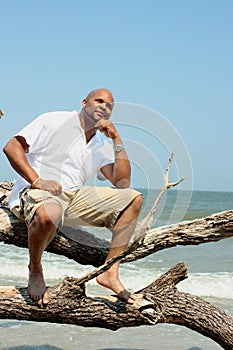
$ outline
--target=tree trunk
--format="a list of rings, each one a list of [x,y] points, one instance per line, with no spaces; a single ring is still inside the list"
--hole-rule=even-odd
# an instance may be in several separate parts
[[[49,288],[50,302],[46,308],[39,308],[29,297],[26,288],[6,287],[0,287],[0,318],[74,324],[89,327],[101,327],[116,330],[122,327],[133,327],[143,325],[155,325],[161,323],[171,323],[185,326],[202,334],[214,340],[224,348],[229,350],[233,348],[233,317],[223,311],[200,298],[186,293],[182,293],[177,290],[176,284],[187,278],[187,269],[184,263],[179,263],[148,286],[137,293],[138,298],[134,306],[118,300],[116,296],[96,296],[86,295],[84,285],[80,285],[77,279],[67,277],[58,285]],[[216,241],[233,236],[233,210],[207,216],[206,218],[183,222],[150,230],[142,245],[124,259],[124,261],[131,261],[142,258],[157,251],[178,245],[190,245]],[[104,261],[109,247],[108,242],[99,239],[87,232],[66,227],[62,232],[58,233],[52,243],[48,246],[47,251],[63,255],[82,264],[91,264],[95,266],[101,265]],[[0,194],[2,204],[0,210],[0,241],[22,247],[27,247],[27,232],[25,224],[21,222],[10,213],[5,204],[11,185],[2,182]]]
[[[72,324],[88,327],[98,327],[116,330],[122,327],[132,327],[144,325],[155,325],[161,323],[167,323],[185,326],[200,333],[214,340],[225,349],[232,349],[233,341],[233,318],[220,309],[214,306],[200,298],[186,293],[182,293],[177,290],[176,284],[186,278],[187,269],[184,263],[179,263],[164,274],[148,286],[137,293],[138,299],[134,305],[129,305],[113,296],[90,296],[86,295],[84,286],[77,286],[75,278],[66,278],[63,282],[56,286],[49,288],[50,302],[46,308],[39,308],[32,302],[28,295],[27,288],[0,287],[0,318]]]
[[[179,245],[194,245],[218,241],[225,238],[233,236],[233,209],[203,218],[190,221],[184,221],[176,224],[150,229],[144,241],[142,246],[138,248],[132,253],[122,260],[122,262],[128,262],[143,258],[160,250],[173,247]],[[62,232],[58,232],[55,238],[46,249],[49,252],[65,256],[83,265],[101,266],[104,262],[109,248],[109,242],[98,238],[92,234],[78,228],[63,227]],[[20,247],[27,248],[27,229],[24,223],[19,221],[10,211],[6,206],[7,197],[12,186],[7,183],[0,183],[0,197],[5,195],[6,197],[0,208],[0,241]]]

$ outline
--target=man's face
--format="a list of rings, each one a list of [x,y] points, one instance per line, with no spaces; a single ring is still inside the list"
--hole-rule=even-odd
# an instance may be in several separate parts
[[[91,118],[92,121],[96,123],[99,120],[103,118],[104,119],[109,119],[111,115],[114,104],[113,98],[111,94],[108,90],[103,89],[99,89],[94,91],[87,96],[88,97],[84,99],[82,103],[83,109],[87,115]]]

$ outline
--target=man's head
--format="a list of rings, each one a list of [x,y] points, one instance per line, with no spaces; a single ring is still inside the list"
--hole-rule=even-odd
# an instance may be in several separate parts
[[[88,93],[87,97],[83,99],[82,104],[82,108],[85,114],[87,115],[95,122],[102,118],[107,119],[109,119],[111,115],[113,107],[114,107],[114,100],[112,94],[109,90],[102,88],[100,89],[96,89]]]

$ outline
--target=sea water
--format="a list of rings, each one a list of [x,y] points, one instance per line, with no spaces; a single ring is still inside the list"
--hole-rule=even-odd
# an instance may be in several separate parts
[[[121,329],[115,332],[97,328],[88,328],[66,325],[10,320],[0,320],[0,349],[38,349],[42,350],[109,349],[133,349],[216,350],[222,348],[211,340],[197,333],[180,326],[168,325],[147,326]],[[178,284],[178,289],[201,297],[223,309],[233,315],[233,237],[216,242],[203,244],[196,246],[180,246],[163,250],[137,261],[120,265],[120,277],[129,290],[135,291],[147,285],[179,261],[184,261],[188,269],[188,279]],[[166,195],[160,204],[155,214],[152,228],[176,222],[182,220],[189,220],[202,217],[225,210],[233,209],[233,192],[212,192],[194,191],[193,194],[171,190]],[[19,285],[26,286],[27,278],[28,250],[0,243],[0,286]],[[43,258],[43,266],[47,284],[52,285],[57,283],[67,276],[80,277],[93,269],[93,267],[80,265],[75,262],[64,257],[45,252]],[[141,190],[144,196],[144,204],[140,219],[146,215],[158,194],[156,190]],[[106,290],[100,287],[93,280],[87,283],[87,292],[102,294],[106,294]],[[94,230],[98,236],[110,239],[108,231],[104,229]]]

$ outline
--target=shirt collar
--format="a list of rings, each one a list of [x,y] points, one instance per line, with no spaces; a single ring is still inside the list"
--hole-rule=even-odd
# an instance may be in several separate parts
[[[104,142],[103,137],[100,131],[98,130],[97,129],[96,133],[92,138],[89,143],[90,144],[98,144],[102,145]]]

